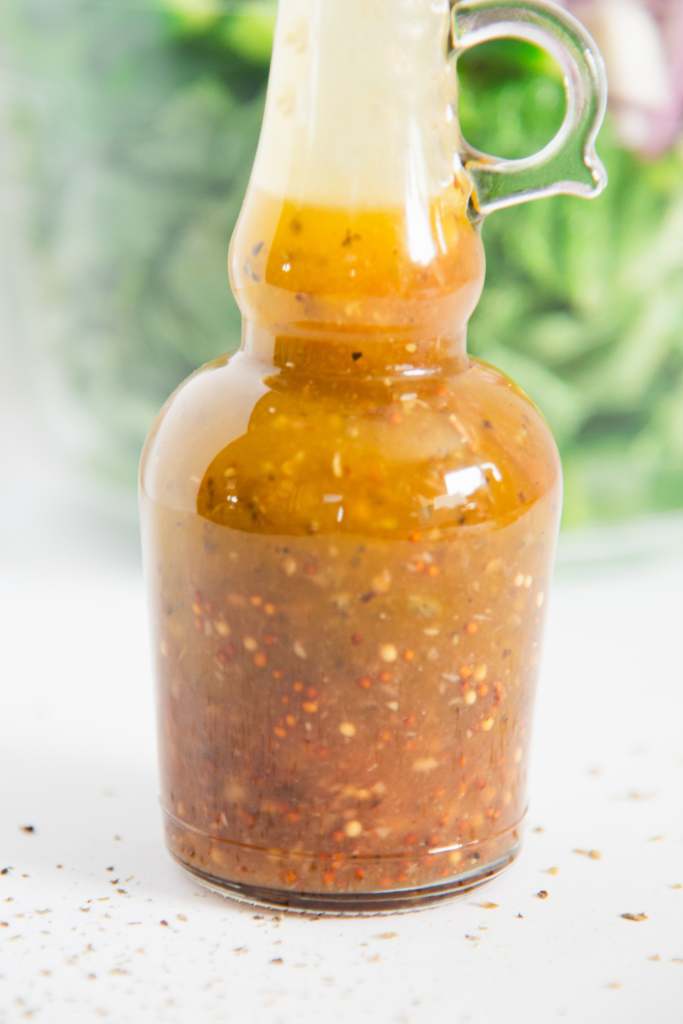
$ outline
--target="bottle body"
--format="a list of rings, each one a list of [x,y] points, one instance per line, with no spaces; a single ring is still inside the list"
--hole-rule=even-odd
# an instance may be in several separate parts
[[[525,805],[529,733],[547,591],[559,514],[560,480],[556,451],[536,410],[504,377],[474,361],[450,374],[349,380],[265,364],[247,351],[200,372],[175,397],[150,440],[143,470],[143,517],[158,680],[162,794],[170,850],[181,863],[208,881],[251,899],[304,908],[347,910],[406,907],[470,887],[500,870],[516,853]]]
[[[141,470],[142,523],[158,682],[162,796],[169,847],[181,864],[209,883],[250,900],[337,913],[412,907],[472,887],[497,873],[516,855],[525,807],[530,724],[544,615],[561,504],[561,478],[556,447],[536,408],[502,374],[466,356],[466,325],[481,291],[485,267],[481,239],[469,216],[470,184],[448,152],[457,130],[444,101],[454,71],[445,58],[449,0],[372,7],[355,0],[343,8],[318,0],[289,0],[282,4],[262,147],[231,250],[231,280],[245,321],[242,349],[198,372],[172,396],[148,439]],[[339,62],[339,32],[352,32],[354,16],[366,28],[357,83],[367,74],[375,97],[394,103],[397,52],[435,71],[423,89],[405,93],[387,117],[337,120],[334,138],[324,131],[340,96],[317,72]],[[289,117],[295,145],[284,145]],[[318,12],[302,28],[302,10]]]

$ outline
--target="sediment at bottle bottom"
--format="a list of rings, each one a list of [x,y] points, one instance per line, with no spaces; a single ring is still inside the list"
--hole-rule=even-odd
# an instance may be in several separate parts
[[[344,915],[377,914],[419,909],[474,889],[497,876],[514,861],[520,851],[521,829],[519,824],[486,839],[460,848],[442,849],[391,857],[360,857],[345,865],[343,873],[333,870],[334,857],[324,853],[317,855],[281,850],[250,847],[209,835],[178,821],[173,815],[165,813],[166,842],[172,857],[186,870],[208,887],[227,897],[251,904],[293,911]]]

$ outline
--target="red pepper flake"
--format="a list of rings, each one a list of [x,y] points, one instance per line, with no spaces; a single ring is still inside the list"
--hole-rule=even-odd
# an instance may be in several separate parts
[[[295,727],[297,723],[297,720],[295,716],[291,714],[287,714],[285,717],[285,721],[287,725],[291,728]]]
[[[264,652],[260,652],[255,654],[253,660],[254,665],[258,668],[263,668],[267,666],[268,660],[267,656]]]
[[[408,648],[403,651],[403,660],[410,663],[414,660],[416,655],[414,650]]]
[[[336,876],[335,872],[331,870],[328,870],[323,873],[322,880],[325,885],[330,886],[334,884]]]
[[[391,672],[385,670],[380,673],[379,676],[380,681],[385,684],[392,682],[393,677]]]
[[[303,692],[305,688],[303,682],[297,680],[293,684],[292,689],[293,687],[294,692],[299,693]]]
[[[310,714],[316,714],[319,709],[318,703],[314,701],[307,701],[302,703],[302,707],[305,713]]]
[[[362,635],[358,633],[351,634],[351,644],[355,646],[359,646],[363,643],[363,639]]]
[[[359,880],[363,880],[365,876],[365,871],[363,868],[357,867],[354,872],[355,877]]]
[[[285,729],[280,726],[275,726],[273,730],[274,734],[281,739],[285,739],[287,734]]]
[[[271,616],[275,615],[277,610],[275,605],[271,602],[267,602],[263,607],[263,609],[266,615]]]
[[[363,689],[370,689],[372,686],[372,679],[368,676],[362,676],[358,681],[358,685]]]
[[[260,607],[263,603],[262,597],[258,595],[253,595],[255,596],[250,597],[250,602],[252,606],[256,607]]]
[[[466,633],[471,636],[475,635],[478,631],[479,627],[477,622],[472,620],[466,625],[465,630]]]

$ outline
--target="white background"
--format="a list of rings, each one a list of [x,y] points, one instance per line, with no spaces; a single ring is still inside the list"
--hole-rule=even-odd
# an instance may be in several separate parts
[[[0,1022],[7,1024],[27,1019],[69,1024],[105,1019],[117,1022],[318,1024],[331,1021],[383,1024],[496,1024],[503,1021],[679,1024],[683,1019],[683,887],[683,828],[683,586],[683,528],[674,524],[659,547],[670,554],[560,572],[554,595],[536,723],[530,825],[521,859],[506,875],[475,893],[427,912],[359,920],[297,918],[244,908],[203,891],[171,863],[163,849],[156,793],[153,706],[143,594],[137,568],[78,527],[78,520],[23,507],[3,533],[0,603],[0,670],[2,675],[0,861],[12,869],[0,880]],[[576,848],[600,850],[599,861],[573,853]],[[648,914],[642,923],[621,919],[624,912]]]

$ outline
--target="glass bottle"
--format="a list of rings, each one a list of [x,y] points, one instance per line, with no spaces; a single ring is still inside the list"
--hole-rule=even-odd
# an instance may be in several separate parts
[[[281,0],[263,131],[253,175],[231,246],[230,277],[244,322],[241,350],[199,369],[168,401],[148,438],[141,469],[141,510],[157,673],[163,811],[170,852],[187,870],[226,894],[272,905],[350,913],[419,906],[478,885],[507,866],[517,854],[525,808],[530,721],[561,501],[561,474],[556,447],[538,411],[510,380],[466,353],[466,326],[482,289],[485,262],[478,225],[492,209],[551,192],[598,193],[605,179],[593,145],[605,106],[600,57],[579,24],[547,3],[472,2],[451,7],[448,0]],[[501,34],[540,42],[562,62],[568,90],[567,118],[557,138],[537,157],[508,163],[476,152],[461,138],[455,112],[457,55]]]

